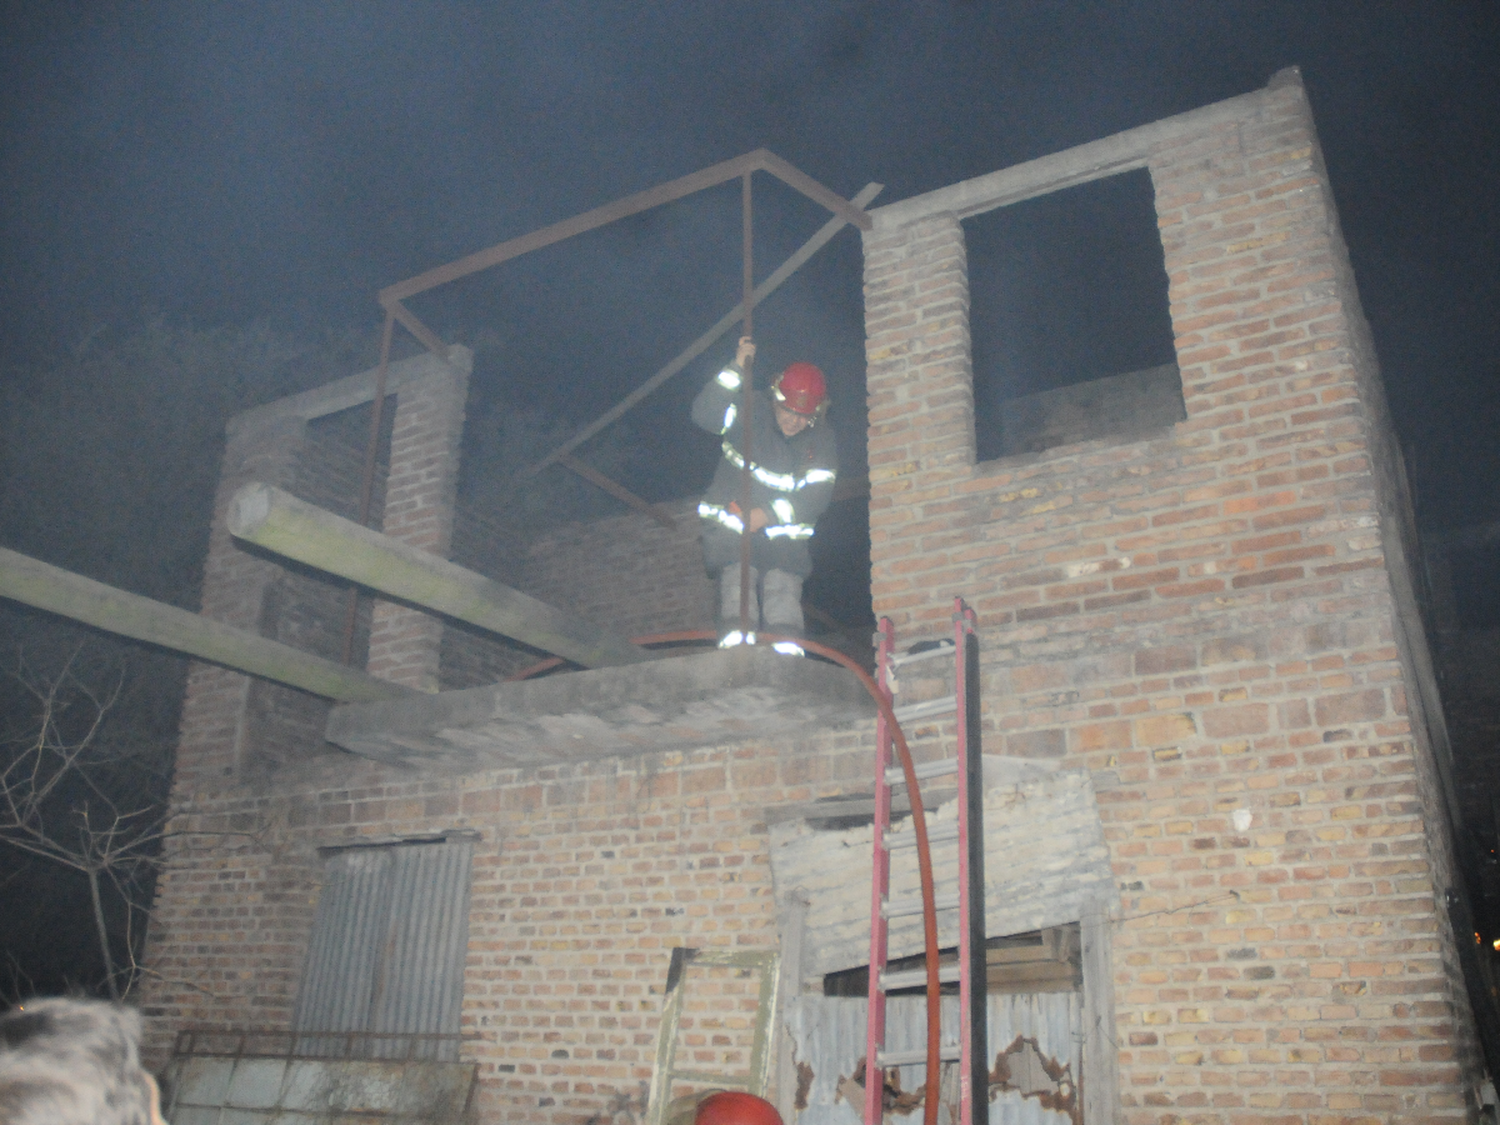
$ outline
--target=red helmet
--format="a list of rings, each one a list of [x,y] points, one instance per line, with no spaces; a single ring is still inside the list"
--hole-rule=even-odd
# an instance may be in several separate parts
[[[767,1100],[745,1092],[728,1091],[712,1094],[699,1103],[693,1125],[783,1125],[782,1119],[775,1107]],[[812,367],[803,364],[797,366]]]
[[[772,382],[771,393],[776,403],[798,414],[819,417],[826,408],[828,399],[826,385],[823,373],[817,366],[806,362],[793,362]]]

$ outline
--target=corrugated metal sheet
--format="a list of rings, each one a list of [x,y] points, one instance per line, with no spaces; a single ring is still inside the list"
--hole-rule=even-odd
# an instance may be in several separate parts
[[[1082,1073],[1082,1002],[1078,993],[993,995],[987,998],[987,1030],[992,1066],[989,1113],[990,1125],[1061,1125],[1082,1119],[1077,1109],[1078,1076]],[[802,995],[792,1002],[787,1018],[805,1104],[793,1125],[861,1125],[862,1094],[854,1079],[861,1074],[865,1050],[866,1000]],[[925,1001],[919,997],[892,997],[887,1008],[887,1048],[895,1050],[925,1046]],[[947,1125],[958,1122],[957,1064],[944,1064],[939,1121]],[[942,1032],[945,1042],[956,1041],[958,1028],[957,999],[945,999],[942,1008]],[[899,1087],[907,1094],[923,1085],[925,1066],[899,1067]],[[897,1125],[919,1125],[923,1113],[919,1103],[905,1113],[887,1113],[887,1121]]]
[[[369,1002],[390,915],[390,848],[362,848],[337,851],[325,859],[325,883],[318,902],[307,959],[294,1016],[294,1030],[368,1031]],[[331,1045],[311,1039],[299,1045],[299,1054],[324,1055],[332,1052]]]
[[[396,848],[392,857],[392,915],[387,955],[371,999],[370,1030],[380,1032],[458,1032],[460,1024],[465,954],[467,945],[472,841],[460,840],[439,844]],[[453,1049],[453,1044],[441,1044],[429,1049]]]
[[[298,1032],[454,1033],[458,1031],[467,940],[472,839],[340,850],[326,859],[326,881],[319,901],[293,1024]],[[387,1039],[372,1041],[362,1053],[367,1057],[403,1057],[412,1049],[416,1057],[457,1058],[455,1043],[413,1045]],[[299,1054],[329,1054],[331,1046],[311,1036],[299,1041]]]

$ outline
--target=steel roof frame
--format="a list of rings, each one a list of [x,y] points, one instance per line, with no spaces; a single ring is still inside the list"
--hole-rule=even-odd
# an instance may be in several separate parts
[[[835,218],[777,271],[774,284],[778,284],[847,223],[867,231],[874,223],[862,207],[881,189],[872,183],[857,196],[859,204],[846,200],[764,147],[629,196],[436,267],[380,290],[377,299],[387,313],[381,351],[381,372],[388,366],[391,322],[398,322],[441,361],[447,363],[447,347],[440,337],[410,311],[403,302],[409,298],[547,246],[737,178],[748,182],[752,172],[764,171],[833,213]],[[559,463],[662,522],[671,523],[670,517],[570,455],[573,448],[612,422],[712,342],[701,339],[620,404],[530,469],[533,474],[551,463]],[[368,501],[363,502],[361,522],[368,522]],[[753,297],[759,297],[764,287],[757,287]],[[747,248],[746,275],[750,273]]]

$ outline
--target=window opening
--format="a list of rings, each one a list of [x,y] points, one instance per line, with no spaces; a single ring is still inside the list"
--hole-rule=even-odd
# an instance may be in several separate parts
[[[1028,200],[964,220],[970,295],[970,324],[974,379],[977,459],[986,460],[1117,434],[1137,433],[1170,425],[1185,418],[1167,295],[1167,281],[1150,176],[1143,168]]]
[[[1449,555],[1458,620],[1461,628],[1469,630],[1491,630],[1500,628],[1500,590],[1495,581],[1495,575],[1500,573],[1500,544],[1489,543],[1478,546],[1455,549]]]
[[[1080,927],[1076,922],[1042,930],[990,938],[985,942],[987,992],[996,994],[1077,991],[1082,987]],[[868,965],[826,974],[824,978],[824,996],[865,998],[868,993]],[[925,967],[925,955],[889,960],[888,968],[891,972]],[[940,964],[957,963],[957,946],[939,950]],[[890,996],[924,995],[925,984],[910,988],[891,990]],[[942,985],[943,995],[958,995],[957,981]]]

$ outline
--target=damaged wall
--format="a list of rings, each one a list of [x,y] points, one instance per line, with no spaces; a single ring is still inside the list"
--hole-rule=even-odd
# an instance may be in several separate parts
[[[991,1069],[989,1119],[992,1125],[1071,1125],[1084,1120],[1080,1091],[1083,1060],[1081,999],[1076,992],[988,996],[986,1036],[995,1062]],[[859,1125],[863,1116],[863,1073],[867,1002],[861,999],[802,996],[794,1002],[787,1016],[799,1078],[796,1100],[800,1125]],[[906,1066],[886,1076],[888,1119],[893,1125],[920,1125],[924,1101],[914,1093],[923,1085],[924,1066]],[[925,1045],[925,1000],[912,997],[894,997],[887,1001],[887,1042],[892,1049],[919,1049]],[[949,1063],[941,1078],[941,1122],[955,1121],[959,1097],[957,1065]],[[958,999],[943,1000],[942,1025],[945,1037],[958,1037]]]
[[[986,933],[992,936],[1017,934],[1078,921],[1090,905],[1119,906],[1090,776],[1083,770],[1057,770],[1054,765],[997,760],[986,763],[984,804]],[[800,819],[776,824],[771,833],[771,863],[778,901],[794,896],[807,902],[802,970],[811,979],[869,963],[869,906],[873,843],[873,826],[819,832]],[[921,916],[908,916],[889,922],[888,955],[894,959],[921,953],[923,945]],[[891,897],[913,896],[919,891],[914,847],[892,849]],[[957,871],[957,839],[931,844],[933,871]],[[927,819],[930,834],[957,818],[957,801],[949,801]],[[901,819],[892,834],[911,833],[911,818]]]

